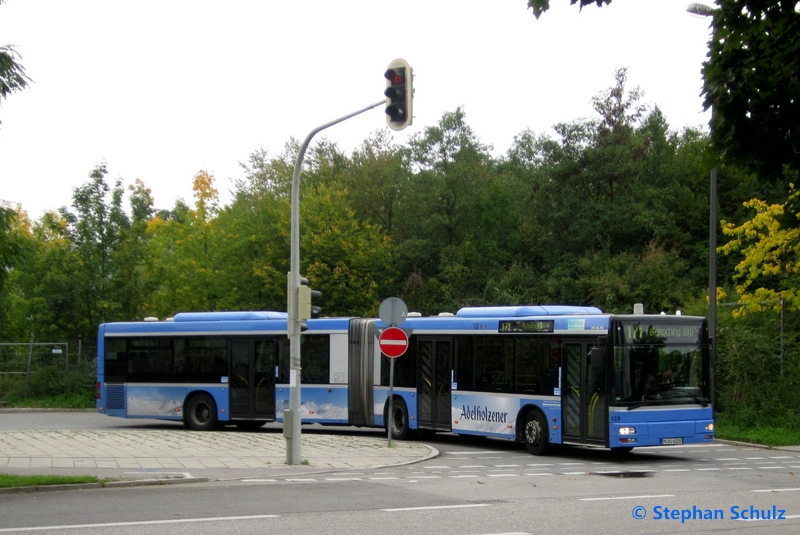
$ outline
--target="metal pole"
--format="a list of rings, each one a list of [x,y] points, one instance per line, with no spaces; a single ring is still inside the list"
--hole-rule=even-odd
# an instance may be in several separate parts
[[[785,348],[784,343],[784,328],[785,314],[784,316],[785,308],[785,302],[782,297],[780,301],[781,307],[780,334],[780,360],[781,368],[780,366],[781,377],[783,377],[784,369],[784,352]]]
[[[370,110],[386,102],[384,99],[378,102],[318,127],[310,132],[300,148],[296,161],[293,174],[291,208],[291,234],[290,283],[288,305],[288,323],[287,328],[290,341],[290,398],[291,432],[287,440],[287,464],[294,465],[302,463],[301,450],[301,419],[300,415],[301,397],[301,370],[300,343],[301,329],[299,315],[300,257],[299,202],[300,173],[306,151],[315,134],[338,123]]]
[[[390,358],[390,369],[389,392],[388,413],[387,417],[388,441],[388,447],[392,447],[392,435],[393,413],[393,390],[394,376],[395,358]]]
[[[28,388],[30,375],[31,371],[32,351],[33,350],[34,336],[32,332],[31,334],[27,363],[26,375],[25,390],[25,396],[27,399],[28,393]]]
[[[717,276],[717,226],[718,222],[717,205],[717,168],[715,167],[711,170],[710,179],[710,210],[709,233],[709,323],[710,349],[711,387],[711,401],[713,406],[715,399],[715,388],[717,336],[717,303],[716,298]]]

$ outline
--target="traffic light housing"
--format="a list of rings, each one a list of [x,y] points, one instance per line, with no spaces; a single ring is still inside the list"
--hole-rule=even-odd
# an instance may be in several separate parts
[[[312,318],[319,318],[321,314],[321,307],[313,305],[313,301],[322,298],[322,292],[310,288],[308,279],[304,277],[301,277],[300,282],[298,300],[298,318],[300,321]]]
[[[406,60],[399,58],[391,61],[385,73],[386,83],[386,89],[384,93],[386,97],[386,118],[388,126],[392,129],[398,131],[403,129],[412,123],[413,115],[413,71]]]

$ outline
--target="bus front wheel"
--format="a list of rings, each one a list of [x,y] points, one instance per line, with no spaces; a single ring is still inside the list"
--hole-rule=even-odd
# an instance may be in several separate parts
[[[184,423],[190,429],[197,431],[206,431],[213,430],[217,425],[217,408],[213,398],[207,394],[197,394],[190,399],[187,403],[184,415]]]
[[[524,434],[523,438],[528,452],[534,455],[544,455],[548,452],[549,446],[548,430],[547,423],[543,415],[536,410],[530,410],[525,417],[523,429]]]
[[[392,439],[403,440],[409,435],[409,416],[407,407],[404,401],[399,398],[393,399],[392,408],[392,414],[388,415],[387,421],[389,426],[391,426]],[[388,404],[387,402],[386,409],[388,413]]]

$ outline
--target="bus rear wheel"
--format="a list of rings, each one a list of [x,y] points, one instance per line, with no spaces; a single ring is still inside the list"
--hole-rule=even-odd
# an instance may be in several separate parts
[[[536,410],[530,410],[525,416],[523,428],[523,437],[528,452],[534,455],[545,455],[549,449],[548,429],[546,421],[543,415]]]
[[[407,407],[405,403],[402,399],[398,398],[393,400],[392,407],[392,412],[387,419],[387,425],[391,426],[392,439],[403,440],[409,435],[409,416]],[[386,411],[388,412],[388,403],[387,401]]]
[[[184,423],[190,429],[197,431],[207,431],[215,429],[217,425],[217,408],[214,400],[209,394],[198,394],[191,397],[186,405],[184,416]]]

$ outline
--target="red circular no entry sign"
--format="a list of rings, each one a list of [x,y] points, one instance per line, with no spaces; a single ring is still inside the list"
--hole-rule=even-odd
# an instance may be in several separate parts
[[[380,349],[386,356],[392,358],[401,356],[406,352],[409,343],[407,334],[402,329],[395,327],[390,327],[381,332],[378,340]]]

